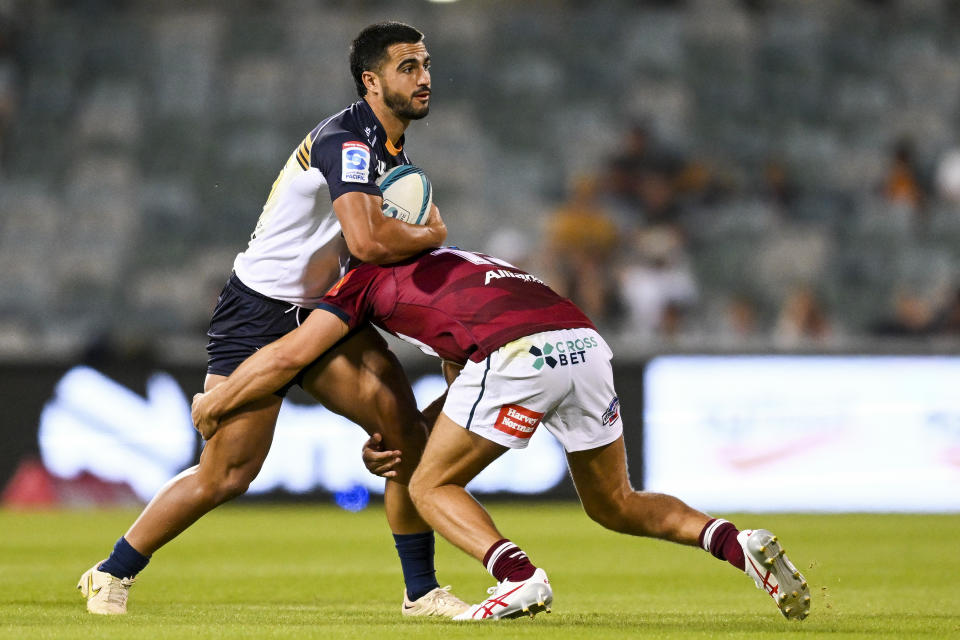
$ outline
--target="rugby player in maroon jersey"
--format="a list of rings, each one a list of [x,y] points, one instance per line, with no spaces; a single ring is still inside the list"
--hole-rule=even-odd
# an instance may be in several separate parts
[[[613,531],[701,547],[747,574],[772,597],[786,618],[804,619],[811,601],[806,581],[784,554],[775,535],[764,529],[740,531],[730,522],[700,513],[673,496],[633,490],[628,479],[618,398],[613,385],[610,350],[589,319],[574,304],[551,290],[539,279],[492,257],[451,248],[440,248],[392,265],[364,265],[350,272],[329,291],[301,327],[249,357],[221,386],[195,397],[192,410],[195,425],[206,439],[212,436],[228,413],[273,392],[316,356],[368,321],[442,359],[452,380],[442,409],[410,484],[411,497],[423,517],[441,535],[483,564],[498,582],[490,597],[453,618],[463,620],[508,618],[548,611],[554,595],[545,571],[533,565],[525,553],[499,532],[489,515],[464,488],[475,476],[510,448],[524,448],[541,423],[564,445],[573,481],[588,516]]]

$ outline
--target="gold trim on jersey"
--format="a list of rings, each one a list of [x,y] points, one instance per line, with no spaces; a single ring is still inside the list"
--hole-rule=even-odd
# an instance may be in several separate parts
[[[303,142],[298,148],[296,153],[297,161],[303,170],[308,170],[310,167],[310,154],[312,145],[313,144],[309,133],[305,138]]]

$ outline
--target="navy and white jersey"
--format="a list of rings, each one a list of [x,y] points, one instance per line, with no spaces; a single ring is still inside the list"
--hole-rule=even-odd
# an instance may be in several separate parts
[[[332,201],[347,192],[358,191],[380,196],[376,179],[394,166],[411,163],[402,149],[403,136],[396,147],[390,143],[384,130],[369,105],[363,99],[318,124],[291,154],[274,183],[246,250],[238,255],[234,263],[234,271],[246,286],[265,296],[305,307],[314,306],[342,274],[341,266],[348,263],[349,255],[339,222],[332,210]]]

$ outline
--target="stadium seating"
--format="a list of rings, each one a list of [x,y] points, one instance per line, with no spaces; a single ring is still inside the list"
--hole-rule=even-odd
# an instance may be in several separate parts
[[[945,2],[635,2],[588,3],[518,3],[508,11],[489,12],[471,3],[419,4],[363,3],[367,10],[382,7],[425,30],[434,61],[434,112],[410,131],[408,150],[432,178],[455,243],[482,249],[493,230],[508,225],[533,238],[571,176],[601,170],[627,125],[642,119],[662,142],[689,158],[706,158],[730,177],[726,198],[691,205],[681,219],[690,232],[690,254],[705,302],[694,309],[691,324],[708,343],[716,301],[736,290],[757,291],[766,318],[774,315],[787,282],[805,280],[822,294],[847,335],[866,336],[897,286],[915,287],[935,298],[960,284],[960,207],[931,194],[926,222],[919,225],[915,211],[884,201],[879,192],[894,141],[905,136],[913,141],[919,166],[929,175],[959,136],[960,50],[954,41],[960,15]],[[58,348],[73,348],[105,326],[155,336],[199,336],[211,305],[211,282],[228,275],[231,255],[242,248],[278,168],[306,129],[355,97],[345,63],[349,36],[369,21],[364,11],[333,2],[205,3],[128,0],[122,2],[22,3],[4,19],[23,26],[11,55],[19,75],[17,107],[1,139],[0,180],[0,333],[29,325],[59,330]],[[757,196],[763,164],[771,158],[782,158],[801,194],[786,219]],[[217,266],[201,259],[206,254],[220,257]],[[60,331],[67,315],[73,331]],[[0,338],[0,349],[18,341]]]

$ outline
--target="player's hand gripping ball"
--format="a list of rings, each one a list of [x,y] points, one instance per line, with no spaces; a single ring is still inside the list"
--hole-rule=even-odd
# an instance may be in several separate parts
[[[432,204],[432,186],[424,171],[417,166],[408,164],[393,168],[378,179],[377,183],[383,195],[382,211],[384,216],[395,218],[400,221],[419,225],[426,224]]]

